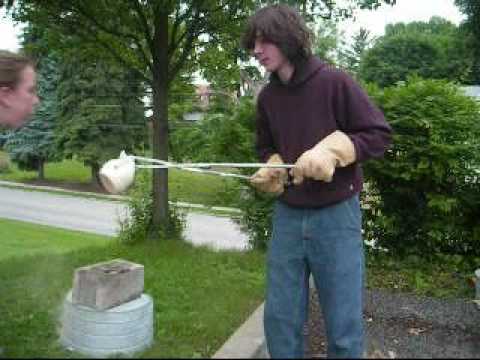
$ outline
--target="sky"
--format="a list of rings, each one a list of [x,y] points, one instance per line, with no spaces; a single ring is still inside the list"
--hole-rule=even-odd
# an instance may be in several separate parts
[[[385,25],[398,22],[427,21],[433,16],[440,16],[458,25],[464,18],[457,8],[454,4],[454,0],[398,0],[395,6],[383,5],[375,11],[357,11],[355,21],[351,20],[347,21],[340,25],[340,29],[344,31],[346,36],[350,37],[361,27],[367,28],[373,36],[381,36],[384,32]],[[15,51],[19,50],[19,42],[17,36],[21,33],[22,25],[15,25],[10,20],[5,18],[5,9],[0,9],[0,49],[5,49]]]
[[[384,29],[387,24],[402,22],[406,23],[414,21],[427,21],[433,16],[439,16],[448,20],[457,25],[459,25],[465,18],[454,4],[454,0],[397,0],[396,4],[392,6],[384,4],[375,11],[357,11],[356,20],[349,20],[340,25],[340,29],[344,30],[347,37],[351,36],[361,27],[367,28],[373,36],[380,36],[384,34]]]
[[[17,51],[19,48],[19,43],[17,37],[17,35],[21,33],[22,26],[15,26],[10,20],[5,18],[5,11],[3,7],[0,11],[0,49],[13,51]]]

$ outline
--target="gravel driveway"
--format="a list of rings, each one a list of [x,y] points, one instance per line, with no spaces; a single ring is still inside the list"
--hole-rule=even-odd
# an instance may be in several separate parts
[[[365,298],[365,307],[364,316],[366,323],[368,357],[379,358],[480,358],[480,309],[470,300],[452,300],[418,297],[408,294],[376,290],[367,290]],[[325,335],[323,325],[323,320],[319,314],[319,310],[316,291],[314,289],[310,297],[309,322],[305,329],[307,340],[307,351],[306,356],[320,358],[325,357]]]

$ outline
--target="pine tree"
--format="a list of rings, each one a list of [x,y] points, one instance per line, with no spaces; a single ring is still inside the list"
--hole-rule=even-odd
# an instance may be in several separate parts
[[[122,149],[130,153],[147,141],[147,130],[144,113],[144,106],[141,100],[143,89],[140,81],[131,73],[107,61],[101,62],[71,57],[67,57],[64,61],[61,72],[59,91],[59,118],[56,124],[55,133],[56,142],[60,153],[67,158],[76,158],[92,169],[92,183],[98,182],[98,172],[102,163],[109,159],[117,157]]]

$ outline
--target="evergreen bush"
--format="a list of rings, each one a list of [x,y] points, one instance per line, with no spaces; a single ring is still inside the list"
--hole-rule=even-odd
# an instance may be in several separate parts
[[[464,95],[456,85],[442,80],[428,80],[412,77],[407,82],[381,90],[370,86],[369,92],[384,113],[394,132],[392,147],[386,152],[384,160],[366,162],[364,167],[370,190],[363,199],[368,205],[364,213],[365,238],[376,241],[376,244],[398,255],[417,255],[426,257],[437,254],[480,255],[480,190],[479,186],[480,160],[479,137],[480,139],[479,106],[474,100]]]

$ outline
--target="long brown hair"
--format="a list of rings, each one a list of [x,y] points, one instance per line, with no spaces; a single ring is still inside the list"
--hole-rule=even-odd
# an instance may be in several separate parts
[[[35,67],[34,61],[27,57],[23,55],[18,54],[8,51],[4,50],[0,50],[0,87],[4,87],[15,88],[20,81],[22,71],[28,66]]]
[[[263,39],[276,45],[289,61],[295,64],[308,58],[311,54],[311,44],[313,35],[306,25],[303,19],[295,9],[286,5],[280,4],[265,7],[257,11],[249,20],[242,41],[242,46],[248,50],[252,50],[255,45],[255,39],[260,35]]]

